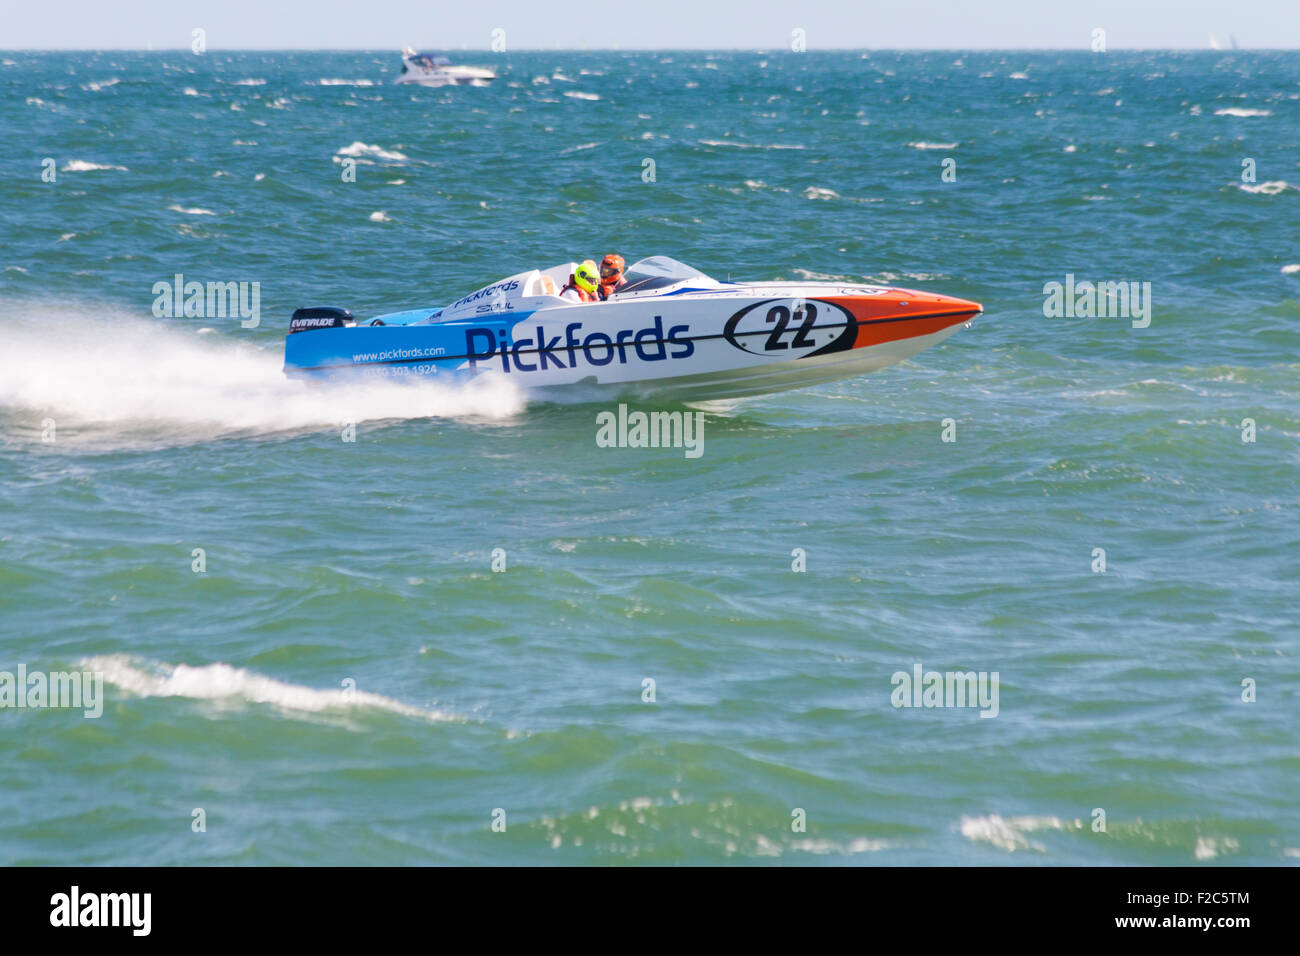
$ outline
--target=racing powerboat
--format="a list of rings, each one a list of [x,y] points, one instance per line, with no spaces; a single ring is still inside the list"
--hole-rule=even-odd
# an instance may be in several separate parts
[[[666,255],[635,262],[625,273],[626,283],[604,301],[582,303],[557,295],[576,267],[575,262],[527,271],[491,283],[443,307],[401,311],[360,322],[346,309],[327,307],[302,308],[293,313],[285,346],[285,373],[292,377],[375,376],[398,379],[459,379],[490,373],[512,378],[526,390],[546,394],[561,390],[598,399],[612,394],[697,400],[737,397],[803,387],[874,371],[908,358],[944,340],[983,310],[980,304],[960,298],[889,287],[830,282],[720,282]]]
[[[452,85],[487,86],[497,77],[494,71],[482,68],[454,65],[444,56],[419,53],[410,47],[402,50],[402,68],[395,82],[399,84],[413,84],[438,87]]]

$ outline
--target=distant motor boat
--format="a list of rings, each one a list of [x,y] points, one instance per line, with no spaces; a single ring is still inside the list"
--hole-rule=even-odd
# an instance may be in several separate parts
[[[452,64],[445,56],[424,54],[406,47],[402,52],[402,69],[395,83],[400,84],[412,84],[436,87],[452,85],[487,87],[496,77],[495,72],[488,69]]]

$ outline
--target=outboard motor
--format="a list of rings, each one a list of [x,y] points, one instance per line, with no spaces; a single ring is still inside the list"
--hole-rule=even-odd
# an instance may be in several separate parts
[[[289,334],[308,330],[356,326],[356,322],[350,310],[333,307],[307,307],[297,309],[292,315],[289,325]]]

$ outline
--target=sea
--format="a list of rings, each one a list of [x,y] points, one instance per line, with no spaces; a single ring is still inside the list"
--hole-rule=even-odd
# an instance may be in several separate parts
[[[0,728],[0,863],[14,865],[1297,865],[1300,848],[1300,53],[1271,51],[451,51],[453,60],[499,72],[488,88],[397,86],[398,52],[0,52]],[[702,416],[701,452],[598,443],[598,417],[617,406],[526,395],[508,381],[305,384],[281,373],[288,317],[300,305],[347,306],[359,317],[447,303],[506,275],[607,254],[674,257],[718,279],[878,283],[975,299],[986,311],[941,345],[875,374],[778,394],[688,406],[666,400],[636,408]],[[249,315],[169,314],[165,304],[176,280],[246,284]],[[1134,314],[1097,315],[1088,292],[1130,288]]]

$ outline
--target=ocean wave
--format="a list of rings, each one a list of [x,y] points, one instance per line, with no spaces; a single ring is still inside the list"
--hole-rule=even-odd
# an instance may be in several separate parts
[[[321,689],[284,682],[224,663],[197,666],[162,664],[140,661],[123,654],[85,658],[79,663],[85,669],[103,674],[105,681],[135,697],[175,697],[200,700],[269,705],[285,711],[310,714],[357,709],[373,709],[434,721],[458,720],[449,713],[412,706],[375,693],[340,687]]]
[[[908,142],[906,146],[916,149],[923,150],[949,150],[957,148],[959,144],[955,142],[951,143],[928,142],[924,141]]]
[[[1043,816],[1023,816],[1003,818],[996,813],[980,817],[962,817],[960,821],[960,833],[972,842],[985,842],[1009,852],[1024,850],[1042,852],[1046,849],[1041,843],[1029,839],[1026,834],[1042,830],[1064,830],[1068,826],[1057,817]],[[1068,825],[1076,829],[1082,828],[1082,822],[1077,820]]]
[[[1253,194],[1275,195],[1290,189],[1300,188],[1281,180],[1251,184],[1241,183],[1236,185],[1241,191]]]
[[[798,144],[759,144],[728,140],[704,139],[697,141],[702,145],[710,146],[749,149],[790,150],[804,150],[806,146]]]
[[[1235,838],[1227,837],[1219,838],[1198,836],[1193,849],[1193,857],[1199,861],[1211,860],[1223,854],[1236,853],[1239,849],[1239,843]]]
[[[109,170],[128,171],[127,167],[110,164],[102,164],[79,160],[72,160],[63,166],[60,171],[67,172],[78,172],[104,170]]]
[[[1272,115],[1271,111],[1258,109],[1233,107],[1214,110],[1214,115],[1223,115],[1237,117],[1264,117]]]
[[[376,145],[370,145],[360,141],[355,141],[349,145],[341,148],[336,153],[336,162],[340,161],[337,157],[356,158],[371,157],[391,161],[404,161],[409,158],[403,153],[393,150],[386,150]]]
[[[804,838],[792,841],[789,847],[792,851],[811,853],[817,855],[854,855],[869,852],[876,852],[887,849],[895,845],[894,841],[868,838],[856,838],[843,843],[827,839]]]

